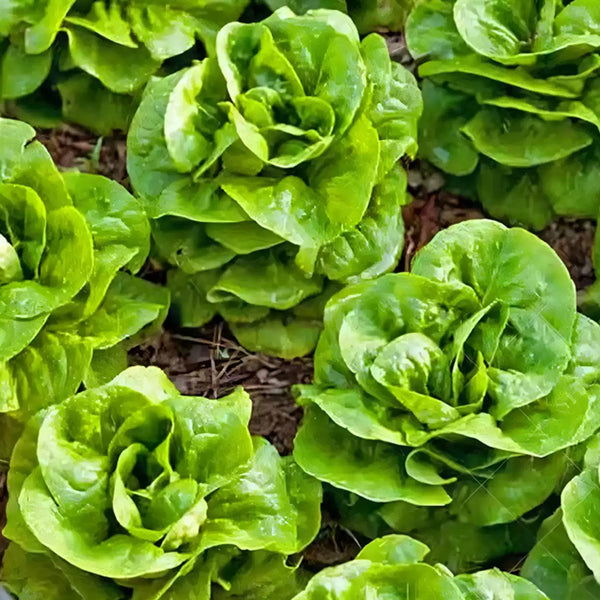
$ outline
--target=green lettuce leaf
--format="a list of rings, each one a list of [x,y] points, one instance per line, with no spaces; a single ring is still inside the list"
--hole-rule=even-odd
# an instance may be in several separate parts
[[[297,13],[302,14],[309,10],[320,9],[328,9],[337,10],[349,13],[361,34],[364,34],[385,29],[395,32],[401,31],[411,9],[415,4],[414,0],[264,0],[265,4],[272,10],[287,6]]]
[[[328,567],[313,577],[304,591],[296,596],[294,600],[308,600],[327,597],[336,600],[370,597],[374,600],[406,600],[413,598],[420,600],[474,600],[480,598],[526,600],[546,600],[547,596],[527,580],[495,569],[466,575],[454,576],[451,571],[439,565],[431,565],[421,562],[429,550],[427,546],[406,536],[389,535],[370,543],[361,551],[356,560],[334,567]]]
[[[465,194],[480,201],[493,217],[535,229],[543,229],[556,215],[596,217],[599,207],[594,179],[595,173],[593,158],[598,148],[598,66],[600,62],[600,13],[595,3],[588,0],[420,0],[408,19],[406,35],[409,51],[419,63],[419,73],[424,79],[425,106],[421,138],[421,156],[446,173],[461,178],[473,175],[477,186],[460,186]]]

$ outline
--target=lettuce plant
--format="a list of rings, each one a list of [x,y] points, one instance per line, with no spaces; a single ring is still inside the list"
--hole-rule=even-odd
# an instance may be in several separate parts
[[[298,400],[306,412],[295,442],[295,459],[304,470],[342,491],[349,519],[363,531],[374,524],[426,540],[433,546],[433,557],[460,571],[504,554],[526,550],[532,540],[523,526],[536,521],[545,504],[564,484],[571,466],[581,457],[580,445],[594,434],[600,421],[600,325],[576,312],[575,288],[565,267],[551,248],[528,231],[484,220],[463,222],[439,233],[416,257],[410,273],[387,274],[374,281],[350,285],[331,299],[325,310],[324,329],[315,354],[315,384],[297,387]]]
[[[265,4],[273,11],[283,6],[288,6],[295,12],[300,14],[312,9],[329,9],[342,11],[350,15],[355,23],[360,33],[364,34],[383,29],[398,33],[403,29],[407,17],[416,0],[264,0]]]
[[[132,276],[145,262],[150,246],[150,227],[141,204],[119,185],[100,176],[72,173],[60,174],[45,148],[34,139],[35,131],[23,122],[1,119],[0,124],[0,324],[0,428],[0,457],[5,457],[10,448],[10,431],[18,430],[20,421],[44,407],[73,394],[84,380],[94,382],[125,363],[126,344],[135,342],[136,336],[147,327],[160,325],[168,310],[169,294],[164,289]]]
[[[600,597],[600,532],[597,525],[598,515],[600,515],[600,480],[599,476],[600,458],[600,439],[596,437],[591,443],[585,458],[584,469],[565,486],[561,496],[561,508],[545,521],[539,532],[538,542],[529,555],[523,566],[522,575],[535,583],[553,600],[568,600],[576,598],[583,600],[592,600]]]
[[[151,218],[157,255],[173,267],[168,278],[181,325],[198,327],[220,312],[242,344],[251,349],[289,357],[307,353],[315,346],[324,302],[331,293],[331,284],[372,278],[395,267],[403,244],[402,204],[406,201],[406,177],[397,160],[416,151],[416,124],[421,108],[420,94],[412,74],[390,60],[384,40],[375,33],[361,42],[352,20],[339,11],[318,10],[299,16],[283,7],[261,23],[231,23],[218,33],[216,56],[173,75],[151,81],[133,121],[128,140],[128,168],[134,188],[144,200]]]
[[[100,133],[109,133],[113,129],[126,129],[135,108],[140,91],[154,73],[185,55],[188,62],[196,56],[196,45],[198,38],[212,51],[216,33],[225,23],[238,18],[250,0],[175,0],[165,3],[140,0],[40,0],[35,2],[13,1],[3,4],[0,16],[0,99],[18,101],[13,110],[44,125],[51,124],[47,100],[53,86],[58,89],[65,118],[82,124]]]
[[[407,536],[391,535],[373,541],[361,550],[356,560],[334,567],[328,568],[317,574],[302,593],[296,596],[293,600],[355,600],[361,598],[372,600],[481,600],[485,599],[512,600],[550,600],[546,595],[525,579],[494,569],[470,574],[455,576],[445,566],[422,563],[430,549],[424,544]]]
[[[420,155],[453,177],[453,187],[466,195],[478,198],[492,216],[542,229],[556,214],[596,218],[600,204],[600,114],[598,70],[600,66],[600,4],[589,0],[420,0],[408,20],[406,33],[409,50],[421,64],[419,73],[425,80],[423,86],[424,110],[420,135]]]
[[[102,387],[89,389],[34,415],[14,449],[8,479],[10,498],[4,535],[11,540],[3,570],[4,584],[20,598],[83,599],[159,599],[262,598],[259,588],[285,583],[287,590],[279,598],[289,598],[295,593],[293,568],[285,566],[285,556],[299,551],[313,539],[320,527],[320,483],[304,474],[289,457],[281,458],[274,447],[261,438],[253,438],[247,429],[251,411],[251,399],[241,388],[221,400],[181,396],[160,369],[133,366]],[[261,581],[269,573],[278,578],[271,584]],[[211,595],[211,585],[223,587]]]

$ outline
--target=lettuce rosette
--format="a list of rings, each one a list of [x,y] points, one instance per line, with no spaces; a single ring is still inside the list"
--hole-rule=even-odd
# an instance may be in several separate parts
[[[424,544],[407,536],[389,535],[376,540],[364,547],[355,560],[335,567],[327,568],[315,575],[303,592],[293,600],[355,600],[359,599],[382,600],[550,600],[547,596],[534,585],[521,577],[494,569],[456,576],[444,566],[426,564],[422,562],[429,553],[429,548]]]
[[[8,480],[10,497],[4,534],[11,542],[4,561],[2,581],[17,598],[45,598],[65,600],[169,599],[252,598],[289,598],[296,593],[301,580],[286,562],[287,556],[298,552],[314,539],[320,524],[321,484],[303,473],[289,457],[283,459],[265,439],[250,436],[248,428],[252,405],[249,397],[241,388],[219,401],[181,395],[158,368],[132,367],[101,387],[88,389],[36,414],[28,423],[12,454]],[[280,595],[265,593],[283,587]]]
[[[296,393],[306,412],[295,442],[294,457],[306,472],[330,484],[347,525],[371,536],[390,530],[412,535],[432,545],[432,557],[460,572],[510,553],[527,551],[535,539],[535,530],[582,457],[582,444],[594,434],[600,424],[600,325],[577,313],[575,288],[564,265],[549,246],[523,229],[508,229],[494,221],[466,221],[439,233],[415,258],[411,272],[384,275],[378,279],[349,286],[332,298],[325,309],[324,329],[315,354],[315,384],[296,387]]]
[[[594,600],[600,596],[600,531],[597,524],[600,513],[600,438],[595,437],[590,443],[581,472],[566,484],[561,496],[561,507],[545,521],[540,529],[537,543],[528,556],[522,568],[523,576],[534,582],[553,600],[569,600],[577,598],[581,600]]]
[[[395,267],[403,245],[402,205],[406,202],[406,175],[397,160],[416,151],[416,126],[421,107],[420,94],[412,74],[390,60],[383,37],[373,34],[361,42],[351,19],[338,11],[316,10],[299,17],[284,7],[259,24],[229,23],[217,36],[217,56],[168,77],[150,82],[134,120],[128,138],[128,168],[133,186],[144,201],[151,219],[157,257],[172,267],[168,279],[180,324],[185,327],[201,326],[218,313],[226,319],[240,342],[248,348],[289,358],[312,351],[320,330],[323,305],[332,292],[333,284],[373,278]]]
[[[557,215],[596,218],[600,207],[600,78],[600,3],[588,0],[419,0],[407,23],[406,36],[410,53],[420,63],[419,74],[424,78],[423,89],[424,111],[419,139],[421,156],[448,174],[455,190],[467,196],[478,199],[492,216],[537,229],[543,228]]]
[[[287,6],[297,13],[301,14],[312,9],[327,9],[338,10],[350,15],[362,35],[376,31],[385,30],[399,33],[403,28],[409,13],[416,0],[261,0],[272,10]]]
[[[59,173],[46,149],[34,139],[35,131],[23,122],[1,119],[0,124],[0,359],[0,459],[6,457],[15,433],[26,418],[41,409],[74,393],[83,381],[92,382],[100,380],[126,364],[126,350],[139,336],[162,323],[169,306],[169,291],[133,276],[146,261],[150,244],[150,227],[142,205],[121,186],[100,176],[75,173]]]
[[[3,6],[0,17],[0,99],[9,102],[11,112],[38,125],[50,126],[62,118],[81,124],[101,134],[108,134],[114,129],[127,130],[141,91],[152,75],[162,69],[172,70],[172,64],[183,60],[185,64],[213,50],[217,31],[223,25],[240,17],[250,0],[175,0],[164,3],[139,0],[37,0],[33,2],[10,2]],[[56,94],[57,102],[48,102]]]

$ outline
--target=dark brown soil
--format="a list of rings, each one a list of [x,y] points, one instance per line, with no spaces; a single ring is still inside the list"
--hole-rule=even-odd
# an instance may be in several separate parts
[[[321,530],[314,542],[304,551],[304,566],[308,569],[317,572],[325,566],[333,566],[354,559],[360,550],[363,544],[348,530],[340,526],[336,521],[328,512],[326,508],[323,508]]]
[[[128,182],[126,167],[126,136],[120,135],[108,138],[100,138],[79,127],[71,125],[64,125],[52,130],[39,130],[37,137],[47,148],[57,165],[62,169],[77,169],[84,172],[101,174],[127,186]]]

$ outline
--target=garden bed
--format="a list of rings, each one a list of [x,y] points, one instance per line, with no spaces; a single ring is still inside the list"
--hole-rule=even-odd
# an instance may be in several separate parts
[[[287,361],[250,353],[239,346],[222,321],[217,321],[199,330],[176,330],[168,324],[161,334],[130,353],[131,364],[156,365],[164,370],[182,393],[210,397],[220,397],[238,386],[244,386],[252,397],[254,410],[251,427],[253,433],[267,437],[284,454],[290,453],[301,414],[292,397],[291,389],[294,384],[309,382],[312,376],[312,362],[310,358]],[[406,230],[404,251],[398,270],[406,270],[415,254],[439,231],[455,223],[485,216],[477,206],[440,190],[443,181],[438,173],[425,170],[417,163],[410,166],[409,181],[415,200],[404,212]],[[127,185],[125,138],[121,136],[102,140],[78,128],[65,126],[58,129],[39,132],[39,139],[45,144],[60,167],[100,173]],[[592,249],[596,226],[591,220],[561,219],[538,234],[555,249],[568,268],[579,290],[593,282]],[[351,559],[359,550],[361,541],[339,527],[332,516],[325,514],[321,534],[305,552],[305,563],[314,570]],[[4,524],[6,499],[6,476],[0,472],[0,530]],[[146,276],[159,280],[161,275],[152,264],[147,266]],[[0,535],[0,557],[6,544]]]

